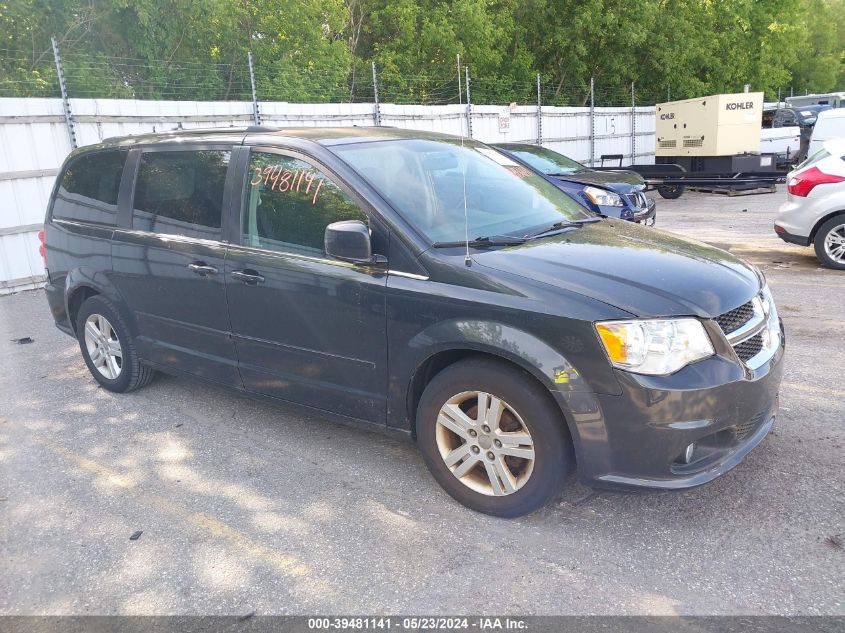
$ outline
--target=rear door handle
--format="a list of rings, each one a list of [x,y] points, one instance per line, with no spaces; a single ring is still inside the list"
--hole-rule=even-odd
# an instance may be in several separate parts
[[[233,278],[249,285],[256,285],[265,281],[265,277],[257,272],[252,270],[235,270],[230,273]]]
[[[208,265],[201,261],[196,261],[198,262],[193,262],[187,265],[188,268],[195,273],[201,276],[211,275],[219,273],[216,267]]]

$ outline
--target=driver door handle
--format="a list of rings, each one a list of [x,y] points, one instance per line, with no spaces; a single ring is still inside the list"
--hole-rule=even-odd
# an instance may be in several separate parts
[[[236,270],[231,272],[231,277],[249,285],[256,285],[265,281],[265,277],[254,270],[246,269],[248,270]]]

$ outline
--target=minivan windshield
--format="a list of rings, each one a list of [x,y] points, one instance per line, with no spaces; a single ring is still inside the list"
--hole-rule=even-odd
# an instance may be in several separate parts
[[[379,192],[400,214],[434,243],[455,242],[466,238],[465,210],[470,240],[494,236],[525,237],[554,224],[585,221],[595,217],[547,180],[498,151],[476,141],[455,139],[397,139],[332,146],[332,150],[349,164]]]

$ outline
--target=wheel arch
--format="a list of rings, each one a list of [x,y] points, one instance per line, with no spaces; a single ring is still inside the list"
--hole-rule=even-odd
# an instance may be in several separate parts
[[[122,296],[110,281],[99,271],[90,271],[80,267],[68,274],[65,283],[65,309],[71,329],[76,334],[76,319],[79,309],[85,301],[92,296],[101,295],[112,303],[118,308],[130,327],[133,335],[137,333],[136,323],[131,313],[127,308]]]
[[[841,215],[845,216],[845,208],[828,213],[819,219],[814,225],[809,238],[810,245],[812,245],[819,229],[822,225],[831,219],[837,216]]]
[[[487,359],[520,370],[536,383],[541,386],[560,415],[562,426],[572,446],[573,465],[577,468],[577,464],[580,462],[581,444],[575,417],[567,402],[567,392],[552,389],[539,370],[515,356],[504,354],[499,350],[482,349],[470,346],[456,346],[451,348],[437,351],[428,356],[417,368],[411,378],[407,395],[407,414],[410,425],[411,436],[416,440],[417,434],[417,406],[426,386],[442,371],[458,362],[470,359]]]
[[[507,341],[511,344],[492,345],[471,334],[461,339],[441,340],[438,344],[429,346],[416,363],[407,380],[405,390],[405,414],[409,422],[412,436],[416,438],[416,409],[424,389],[437,374],[457,362],[471,358],[486,358],[520,369],[548,392],[557,409],[575,449],[576,459],[579,452],[579,435],[575,418],[568,402],[570,393],[576,392],[585,395],[593,393],[575,367],[561,354],[529,333],[508,325],[479,322],[473,327],[466,327],[467,323],[463,322],[459,330],[476,334],[492,328],[501,334],[499,342]],[[429,342],[433,334],[427,331]]]
[[[82,304],[90,297],[102,294],[91,286],[82,284],[78,286],[67,295],[67,303],[66,312],[70,326],[72,331],[76,334],[76,323],[79,310]]]

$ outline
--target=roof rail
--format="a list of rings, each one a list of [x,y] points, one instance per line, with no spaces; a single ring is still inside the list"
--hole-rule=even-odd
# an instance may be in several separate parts
[[[278,131],[282,128],[275,126],[257,125],[247,126],[246,132],[250,133],[255,132],[273,132]]]

